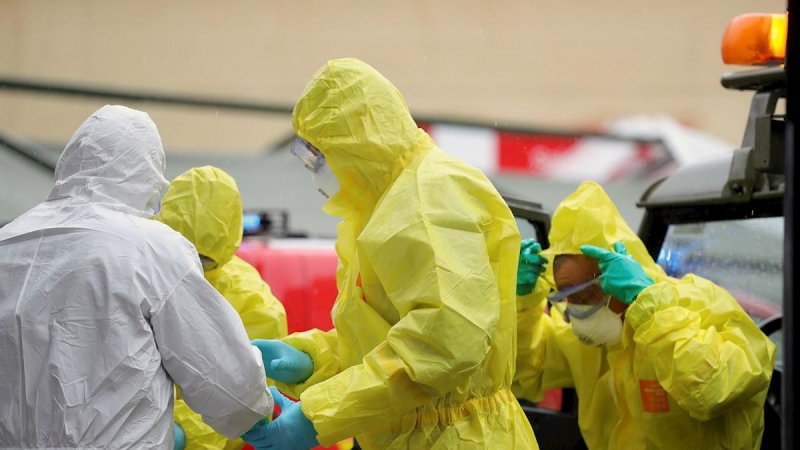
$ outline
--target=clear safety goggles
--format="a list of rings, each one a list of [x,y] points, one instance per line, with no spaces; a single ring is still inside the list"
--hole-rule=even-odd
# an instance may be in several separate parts
[[[324,158],[321,152],[316,148],[305,140],[298,136],[293,142],[290,149],[291,153],[300,159],[304,164],[307,169],[313,173],[316,173]]]
[[[603,293],[603,299],[595,304],[594,301],[598,296],[598,292],[602,293],[599,286],[600,282],[598,276],[583,283],[561,290],[547,298],[551,307],[557,309],[568,323],[573,318],[580,320],[585,320],[599,310],[607,305],[611,296]],[[575,307],[579,305],[590,306],[589,308]]]

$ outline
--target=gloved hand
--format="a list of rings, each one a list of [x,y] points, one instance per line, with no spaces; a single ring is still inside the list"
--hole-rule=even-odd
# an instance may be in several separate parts
[[[603,291],[630,305],[644,288],[654,284],[653,279],[647,275],[641,265],[627,253],[624,243],[618,241],[614,246],[614,252],[590,245],[584,245],[580,248],[583,254],[599,260],[599,267],[601,271],[600,280],[600,286]]]
[[[307,450],[319,445],[316,431],[313,424],[303,413],[300,402],[295,402],[287,398],[275,387],[271,385],[270,389],[276,404],[280,407],[281,411],[279,416],[270,422],[262,426],[256,425],[243,435],[242,439],[251,445],[257,450],[267,449],[274,450]]]
[[[174,450],[183,450],[186,446],[186,437],[184,431],[180,425],[173,421],[174,443]]]
[[[308,379],[313,372],[313,362],[310,356],[306,353],[296,349],[290,345],[278,340],[266,340],[259,339],[251,341],[251,344],[257,347],[261,352],[266,374],[266,377],[289,384],[295,384],[300,383]]]
[[[535,287],[539,275],[544,272],[548,260],[539,254],[542,249],[540,244],[533,238],[522,240],[518,264],[517,281],[517,296],[530,294]]]

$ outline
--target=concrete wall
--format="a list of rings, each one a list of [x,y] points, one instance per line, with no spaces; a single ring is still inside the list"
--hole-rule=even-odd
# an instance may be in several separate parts
[[[750,95],[720,88],[720,74],[741,68],[723,66],[718,46],[727,21],[744,12],[784,12],[786,0],[608,0],[600,2],[569,0],[462,0],[382,2],[263,1],[155,0],[141,2],[2,0],[0,4],[0,76],[179,94],[197,94],[292,105],[315,70],[331,57],[356,56],[372,64],[398,86],[414,113],[563,128],[594,125],[612,118],[635,113],[667,113],[735,144],[740,141]],[[292,131],[288,116],[272,116],[127,103],[150,112],[161,131],[168,152],[256,153]],[[0,128],[31,140],[63,144],[85,117],[108,100],[69,98],[0,91]]]

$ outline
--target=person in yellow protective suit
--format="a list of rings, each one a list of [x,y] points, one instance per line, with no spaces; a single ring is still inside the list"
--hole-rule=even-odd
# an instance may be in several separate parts
[[[725,289],[700,276],[689,274],[680,279],[671,278],[653,261],[639,237],[630,229],[600,185],[585,181],[558,206],[553,216],[549,239],[551,247],[539,254],[540,245],[523,241],[520,263],[517,370],[513,390],[518,397],[538,402],[546,389],[575,387],[579,401],[578,421],[585,441],[590,449],[759,449],[764,425],[763,410],[775,360],[775,346]],[[549,299],[549,315],[544,312]]]
[[[287,321],[284,307],[275,297],[256,269],[234,254],[241,245],[243,212],[241,197],[234,179],[220,168],[205,166],[186,171],[173,180],[162,200],[161,207],[155,218],[177,231],[195,245],[200,256],[206,280],[224,296],[238,313],[250,339],[275,339],[287,336]],[[240,439],[230,440],[215,432],[202,421],[200,416],[190,409],[178,394],[174,411],[176,423],[183,429],[186,439],[186,449],[234,449],[243,447],[245,443]]]
[[[341,262],[336,274],[340,293],[331,312],[335,328],[330,331],[313,330],[293,334],[280,341],[253,341],[262,350],[267,376],[277,381],[276,386],[300,402],[292,404],[279,397],[283,412],[273,422],[244,434],[244,439],[259,448],[308,448],[318,443],[326,446],[353,435],[362,449],[485,449],[538,449],[533,431],[510,388],[514,372],[516,342],[515,277],[521,239],[512,213],[485,174],[442,151],[414,122],[399,91],[375,69],[360,60],[349,58],[328,61],[312,78],[293,110],[293,126],[298,137],[292,150],[313,173],[313,180],[328,199],[322,210],[343,220],[338,227],[336,247]]]

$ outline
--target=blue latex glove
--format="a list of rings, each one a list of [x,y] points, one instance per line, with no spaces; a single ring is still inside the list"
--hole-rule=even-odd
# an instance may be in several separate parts
[[[259,339],[251,341],[251,344],[257,347],[261,351],[266,375],[268,378],[289,384],[295,384],[300,383],[308,379],[313,372],[313,362],[310,356],[306,353],[296,349],[290,345],[278,340],[266,340]]]
[[[615,297],[628,305],[632,303],[643,289],[654,284],[653,279],[647,275],[641,265],[627,253],[625,245],[621,242],[616,242],[614,246],[614,252],[596,246],[584,245],[580,248],[583,254],[598,260],[599,267],[601,271],[600,280],[600,286],[602,291]]]
[[[307,450],[319,445],[317,434],[312,422],[305,416],[301,408],[301,403],[292,401],[286,397],[275,387],[271,385],[270,389],[276,404],[281,408],[280,415],[269,423],[261,426],[257,425],[243,435],[242,439],[258,450],[268,449],[273,450]]]
[[[535,287],[539,275],[545,271],[548,260],[539,254],[542,249],[540,244],[533,238],[522,240],[518,264],[517,279],[517,296],[530,294]]]
[[[186,437],[184,431],[180,425],[174,422],[173,421],[174,441],[174,450],[183,450],[186,446]]]

